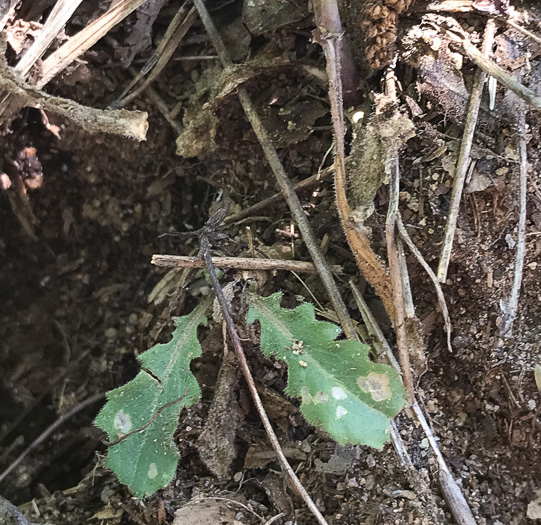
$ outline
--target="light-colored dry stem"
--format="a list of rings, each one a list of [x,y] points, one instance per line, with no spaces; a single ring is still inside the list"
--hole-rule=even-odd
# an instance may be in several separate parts
[[[127,87],[120,96],[118,101],[114,102],[111,107],[118,108],[123,107],[137,97],[142,92],[149,87],[169,62],[173,54],[197,17],[197,13],[194,7],[190,9],[188,3],[184,3],[179,9],[173,18],[166,31],[156,50],[141,71]],[[136,83],[144,77],[150,70],[150,75],[139,88],[126,97],[126,95]]]
[[[453,180],[453,185],[443,244],[441,251],[437,274],[438,280],[442,283],[446,281],[459,212],[461,199],[467,172],[480,105],[483,86],[487,75],[482,68],[476,72],[470,98],[463,136]],[[495,24],[494,20],[488,20],[485,31],[483,45],[483,58],[487,63],[493,45],[495,33]]]
[[[213,261],[216,267],[221,268],[230,268],[244,270],[261,270],[265,271],[282,270],[304,273],[317,273],[317,269],[313,263],[302,261],[275,259],[263,259],[239,257],[213,257]],[[201,268],[205,266],[205,261],[198,259],[194,259],[193,257],[156,254],[152,256],[152,264],[161,267]],[[337,265],[332,265],[331,270],[336,274],[343,274],[341,266]]]
[[[41,88],[76,59],[90,48],[111,30],[111,29],[144,3],[147,0],[121,0],[96,20],[87,26],[71,38],[57,50],[44,60],[41,67],[41,76],[36,87]]]
[[[519,215],[513,283],[509,299],[505,304],[504,311],[504,321],[501,328],[501,334],[507,337],[512,337],[513,326],[517,311],[523,272],[526,243],[527,188],[528,174],[528,164],[526,132],[525,109],[523,104],[519,104],[518,112],[519,128],[519,153],[520,157],[519,172],[519,192],[520,196],[519,201]]]
[[[32,67],[35,63],[46,51],[83,0],[57,0],[40,33],[32,45],[27,51],[19,62],[14,68],[22,77],[26,77]]]

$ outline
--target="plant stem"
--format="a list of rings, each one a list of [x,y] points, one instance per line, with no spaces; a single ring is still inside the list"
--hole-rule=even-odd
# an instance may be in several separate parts
[[[445,232],[444,241],[441,252],[437,273],[438,280],[442,283],[446,281],[456,227],[460,208],[460,204],[470,158],[470,154],[478,116],[486,73],[480,68],[476,73],[470,98],[462,142],[454,176],[454,180]],[[493,45],[495,32],[495,24],[494,20],[489,20],[486,26],[483,44],[482,56],[487,60]]]

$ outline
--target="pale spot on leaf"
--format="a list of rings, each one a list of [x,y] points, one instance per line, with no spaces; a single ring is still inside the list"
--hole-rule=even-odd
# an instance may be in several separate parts
[[[158,474],[158,470],[156,465],[155,463],[151,463],[149,466],[147,473],[147,474],[150,479],[154,479],[157,475]]]
[[[303,386],[301,390],[301,392],[302,402],[305,404],[310,404],[312,401],[312,397],[310,393],[308,388],[305,386]]]
[[[339,387],[333,387],[332,389],[332,393],[333,397],[337,400],[341,400],[346,398],[347,396],[343,389]]]
[[[307,363],[305,361],[301,360],[299,360],[299,365],[305,368],[307,367]]]
[[[314,397],[314,403],[319,404],[328,402],[329,398],[329,396],[326,392],[320,391],[316,393],[316,395]]]
[[[339,419],[348,414],[348,411],[343,407],[339,405],[336,409],[336,418]]]
[[[382,401],[392,398],[392,393],[389,384],[389,378],[387,375],[379,373],[372,372],[367,376],[361,376],[357,379],[357,383],[361,390],[370,394],[374,401]]]
[[[132,427],[132,423],[130,415],[125,413],[122,409],[114,416],[114,428],[120,432],[124,434],[128,433]]]

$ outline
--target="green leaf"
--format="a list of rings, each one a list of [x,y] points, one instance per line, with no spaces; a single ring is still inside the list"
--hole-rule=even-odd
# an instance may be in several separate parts
[[[175,476],[179,455],[172,436],[177,428],[181,407],[193,405],[200,397],[199,386],[189,367],[191,360],[202,355],[197,336],[198,326],[206,323],[205,311],[209,304],[206,300],[188,315],[175,319],[176,328],[169,343],[156,345],[139,356],[142,369],[134,379],[123,386],[107,393],[107,402],[96,418],[95,424],[107,433],[112,443],[127,435],[125,439],[108,448],[107,466],[117,474],[119,480],[128,486],[136,497],[143,498],[168,485]],[[129,434],[144,426],[144,430]]]
[[[405,406],[404,391],[399,375],[392,367],[370,361],[368,355],[369,347],[354,341],[334,340],[341,332],[340,328],[333,324],[316,320],[313,305],[304,303],[294,309],[280,308],[281,292],[265,298],[252,294],[248,295],[249,311],[246,318],[249,324],[259,319],[261,326],[261,349],[266,356],[274,355],[288,364],[288,384],[286,391],[287,395],[302,397],[301,411],[309,423],[322,426],[338,443],[366,444],[380,450],[388,440],[390,420]]]

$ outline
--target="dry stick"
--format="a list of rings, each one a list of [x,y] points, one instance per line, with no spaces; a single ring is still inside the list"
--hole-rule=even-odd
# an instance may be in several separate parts
[[[512,91],[530,105],[537,109],[541,109],[541,98],[533,91],[514,79],[509,75],[499,66],[492,61],[488,59],[484,52],[480,52],[469,40],[468,36],[458,23],[454,23],[448,30],[448,34],[453,40],[461,45],[468,58],[487,74],[493,77],[500,83]],[[487,21],[487,30],[489,25]],[[493,20],[488,21],[493,23]]]
[[[448,12],[468,12],[472,11],[472,0],[437,0],[425,7],[424,6],[420,7],[423,11]]]
[[[219,268],[230,268],[244,270],[282,270],[306,273],[317,273],[317,269],[313,263],[302,261],[275,259],[264,259],[237,257],[213,257],[214,264]],[[152,256],[151,264],[161,267],[180,267],[201,268],[205,266],[205,262],[192,257],[156,254]],[[331,265],[331,271],[337,274],[343,274],[341,266],[337,265]]]
[[[519,146],[520,162],[519,166],[520,182],[520,200],[516,255],[514,273],[514,278],[509,300],[505,303],[504,310],[504,321],[501,330],[501,334],[511,338],[513,325],[517,310],[522,278],[525,253],[526,231],[527,195],[528,163],[526,133],[525,110],[524,105],[519,103],[518,115],[519,123]]]
[[[538,36],[521,26],[515,22],[507,18],[503,17],[500,19],[503,20],[506,24],[520,32],[525,35],[539,44],[541,44],[541,37]]]
[[[475,525],[475,520],[465,498],[450,471],[440,450],[436,439],[417,401],[414,399],[413,407],[416,417],[424,432],[436,458],[439,469],[440,485],[446,501],[455,519],[459,525]],[[350,280],[350,286],[364,322],[368,329],[373,335],[376,348],[381,354],[385,354],[390,363],[400,372],[400,367],[394,356],[390,346],[377,322],[361,294]],[[393,439],[393,444],[397,453],[400,457],[405,456],[403,462],[407,464],[409,457],[405,448],[398,448],[396,444],[402,444],[399,435],[397,440]],[[395,436],[396,430],[392,425],[391,430],[391,436]]]
[[[45,85],[54,77],[62,71],[78,57],[85,52],[110,31],[114,26],[120,22],[136,9],[146,2],[146,0],[121,0],[96,20],[71,38],[43,62],[41,68],[41,78],[37,83],[37,87],[41,88]]]
[[[120,96],[118,100],[110,106],[116,108],[123,107],[143,92],[157,77],[162,71],[168,63],[173,54],[197,17],[195,8],[188,9],[188,3],[184,3],[175,15],[168,27],[164,36],[160,42],[155,52],[132,82],[128,86]],[[148,78],[144,81],[142,85],[129,95],[125,96],[133,86],[152,69]]]
[[[325,519],[305,489],[288,462],[282,450],[279,442],[268,417],[260,397],[243,350],[242,345],[230,312],[230,307],[224,294],[216,274],[216,270],[211,253],[209,241],[205,235],[201,235],[200,239],[201,245],[201,251],[208,270],[209,276],[222,312],[233,345],[242,371],[249,388],[251,395],[270,442],[274,450],[280,464],[284,472],[289,478],[298,493],[305,502],[320,524],[324,525],[328,525]]]
[[[328,294],[331,302],[338,316],[346,337],[351,339],[356,337],[355,329],[349,316],[347,310],[334,279],[328,263],[322,253],[318,242],[314,234],[297,195],[281,163],[278,155],[245,88],[241,86],[238,89],[238,96],[246,116],[251,124],[274,174],[278,184],[296,222],[308,250],[318,270],[319,275]],[[232,64],[229,54],[221,38],[214,25],[202,0],[193,0],[201,19],[222,63],[226,67]]]
[[[19,465],[30,452],[44,441],[58,428],[64,423],[75,415],[89,406],[104,398],[104,393],[99,393],[83,401],[61,416],[35,439],[0,475],[0,483]]]
[[[344,139],[345,131],[342,96],[341,53],[340,39],[342,35],[342,30],[338,8],[335,1],[327,0],[316,0],[314,4],[314,11],[323,49],[326,57],[327,72],[329,79],[329,95],[334,132],[335,146],[335,189],[337,205],[342,226],[351,250],[355,257],[356,263],[367,282],[371,285],[382,300],[390,318],[394,321],[395,316],[391,283],[385,269],[379,261],[371,248],[368,238],[357,230],[347,198],[346,191],[347,184],[345,170],[345,156]]]
[[[487,75],[480,68],[476,73],[471,93],[464,131],[454,176],[454,180],[444,238],[437,273],[438,280],[442,283],[446,281],[448,268],[450,260],[460,207],[460,203],[466,176],[481,100],[483,85]],[[483,45],[483,58],[488,57],[493,46],[495,31],[495,20],[488,20],[485,31]]]
[[[395,233],[398,211],[400,177],[399,172],[398,151],[393,151],[388,153],[390,161],[389,200],[388,211],[386,221],[386,235],[387,251],[394,302],[395,312],[394,325],[399,358],[403,381],[408,395],[408,401],[413,404],[414,398],[414,387],[411,369],[408,335],[406,329],[406,317],[403,284],[401,276]]]
[[[14,68],[21,76],[26,77],[34,64],[45,52],[72,15],[82,1],[83,0],[57,0],[40,33],[32,45]]]
[[[398,213],[397,220],[398,231],[402,239],[424,269],[433,283],[444,320],[447,337],[447,346],[449,351],[453,352],[451,341],[452,327],[449,313],[444,295],[437,277],[417,247],[413,242],[403,223],[401,216]]]
[[[93,133],[104,132],[129,137],[141,141],[146,139],[146,133],[148,129],[147,113],[139,111],[113,110],[102,110],[83,106],[71,100],[52,96],[28,84],[13,71],[6,63],[3,52],[5,45],[0,45],[0,89],[21,100],[21,105],[33,107],[58,114],[73,122],[88,132]]]
[[[154,103],[175,132],[178,134],[182,133],[183,127],[181,123],[180,123],[172,117],[170,109],[165,101],[161,96],[152,86],[147,86],[146,93],[152,102]],[[133,68],[129,68],[130,73],[134,76],[137,74]]]
[[[235,214],[229,216],[224,220],[224,224],[232,224],[252,215],[280,201],[285,197],[282,193],[277,193],[272,196],[261,201]],[[327,180],[331,175],[333,171],[332,166],[323,170],[319,173],[313,175],[295,184],[293,188],[295,192],[297,192],[311,187],[323,180]]]

